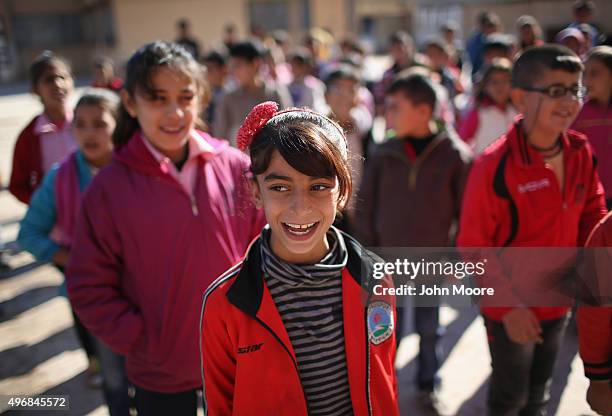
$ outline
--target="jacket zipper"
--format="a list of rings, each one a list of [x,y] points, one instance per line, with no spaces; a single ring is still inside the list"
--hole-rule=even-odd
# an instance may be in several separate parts
[[[189,196],[192,210],[192,212],[194,216],[198,216],[199,214],[199,212],[196,201],[194,196],[191,195]]]
[[[410,191],[416,191],[416,184],[419,171],[421,165],[438,145],[444,141],[434,139],[434,141],[428,145],[428,147],[424,149],[420,156],[418,156],[412,164],[408,161],[404,155],[400,156],[395,152],[389,152],[390,155],[396,157],[404,163],[408,165],[410,169],[410,172],[408,178],[408,185]]]
[[[367,305],[369,302],[369,298],[364,310],[365,326],[366,357],[366,398],[368,409],[368,415],[371,416],[372,414],[372,407],[370,391],[370,347],[368,327]]]
[[[426,147],[423,151],[416,159],[411,169],[409,176],[409,188],[412,192],[416,190],[416,184],[419,170],[422,164],[439,144],[443,141],[434,139],[435,140]]]
[[[289,356],[293,364],[297,374],[301,389],[303,394],[304,402],[306,405],[307,413],[308,411],[308,403],[303,385],[299,376],[299,371],[296,360],[292,356],[289,350],[272,329],[259,318],[255,315],[255,320],[261,325],[269,332],[271,333],[273,337],[277,340]],[[367,334],[367,328],[366,331]]]
[[[175,187],[183,194],[188,198],[193,216],[196,217],[199,215],[199,211],[196,200],[195,196],[187,192],[180,183],[169,175],[164,179]]]
[[[165,176],[166,180],[170,181],[173,185],[179,189],[189,200],[190,205],[193,216],[196,217],[199,215],[199,211],[196,200],[195,195],[195,189],[197,189],[199,182],[199,177],[196,182],[195,187],[192,191],[194,193],[189,193],[182,185],[179,181],[167,173]],[[198,169],[200,166],[198,164]]]
[[[566,191],[567,187],[565,173],[566,172],[565,165],[565,153],[562,156],[562,162],[564,177],[564,183],[562,187],[561,184],[553,168],[549,163],[545,162],[543,163],[543,167],[545,171],[548,176],[552,177],[552,181],[553,185],[557,190],[560,197],[562,210],[564,214],[568,207],[566,196]]]

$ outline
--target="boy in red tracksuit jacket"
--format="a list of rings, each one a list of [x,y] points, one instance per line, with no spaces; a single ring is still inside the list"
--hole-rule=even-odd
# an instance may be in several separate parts
[[[588,279],[595,277],[597,284],[597,292],[601,307],[582,307],[578,309],[578,324],[580,355],[584,364],[585,376],[591,380],[587,394],[587,400],[592,409],[603,416],[612,413],[612,390],[611,386],[612,374],[612,288],[609,277],[610,269],[612,262],[612,211],[595,227],[585,246],[594,248],[592,252],[586,253],[588,257],[595,260],[587,265],[595,276],[584,276]]]
[[[495,143],[486,150],[473,166],[464,196],[458,243],[461,247],[574,247],[583,245],[590,231],[606,213],[603,189],[596,173],[595,160],[585,137],[567,129],[578,114],[584,91],[579,82],[583,66],[579,58],[567,48],[557,45],[542,45],[526,49],[516,61],[513,74],[513,101],[523,116]],[[488,401],[489,415],[543,415],[547,404],[548,388],[556,356],[564,334],[568,307],[518,307],[521,303],[502,281],[521,281],[527,277],[516,273],[508,275],[512,265],[497,258],[489,260],[487,268],[501,271],[501,276],[491,283],[497,284],[495,305],[504,307],[481,308],[485,318],[492,361],[492,373]],[[535,275],[544,280],[547,276]]]

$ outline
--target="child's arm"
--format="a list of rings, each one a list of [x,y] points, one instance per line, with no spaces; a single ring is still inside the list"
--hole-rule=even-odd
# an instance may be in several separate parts
[[[584,363],[585,376],[591,380],[587,394],[587,401],[592,409],[602,415],[610,414],[612,410],[612,392],[610,384],[612,377],[612,335],[611,331],[612,323],[612,307],[583,307],[578,309],[578,324],[580,355]]]
[[[9,191],[20,201],[26,204],[30,202],[31,197],[34,190],[31,184],[32,179],[30,176],[32,171],[28,165],[27,160],[30,156],[30,152],[28,138],[24,130],[17,140],[13,154],[12,169],[9,185]]]
[[[25,216],[21,221],[18,237],[18,242],[21,248],[31,253],[38,261],[45,262],[51,261],[58,250],[60,250],[60,246],[50,238],[50,234],[56,222],[55,183],[57,171],[57,165],[45,176],[42,184],[34,193]]]
[[[370,156],[370,160],[366,163],[362,180],[356,200],[354,201],[356,212],[354,217],[360,219],[354,223],[355,230],[355,234],[360,243],[367,247],[375,247],[378,243],[375,227],[377,203],[378,199],[378,183],[379,161],[375,152]]]
[[[593,380],[605,380],[609,381],[612,377],[612,307],[579,307],[578,312],[579,348],[581,357],[584,363],[584,369],[586,377]]]
[[[202,315],[202,325],[200,335],[201,344],[204,402],[207,413],[211,415],[228,416],[232,415],[233,409],[234,384],[236,368],[236,358],[234,354],[235,349],[230,340],[225,322],[222,305],[216,300],[213,291],[213,296],[204,301]]]
[[[455,171],[452,179],[453,181],[452,185],[453,187],[452,191],[454,199],[454,204],[455,218],[458,222],[460,218],[461,209],[464,193],[473,159],[471,150],[464,145],[458,152]]]
[[[479,118],[478,109],[474,106],[461,122],[458,131],[458,133],[463,140],[467,143],[471,142],[475,135],[479,125]]]
[[[588,147],[589,154],[593,162],[592,171],[592,175],[586,186],[587,193],[585,205],[580,219],[579,230],[579,237],[578,246],[583,246],[591,232],[597,223],[606,215],[607,211],[605,199],[605,193],[602,185],[600,181],[590,147]]]
[[[584,364],[585,375],[592,380],[610,380],[612,376],[612,307],[589,307],[585,306],[578,308],[577,318],[580,354]],[[609,279],[610,266],[612,262],[612,253],[609,249],[612,229],[612,213],[596,226],[588,240],[585,250],[590,252],[585,254],[584,260],[585,264],[584,273],[591,275],[584,277],[595,282],[601,282],[593,285],[604,292],[595,297],[610,295],[606,291],[605,280]]]
[[[229,127],[228,125],[229,121],[227,111],[228,113],[227,104],[226,106],[227,99],[227,95],[221,95],[217,108],[215,111],[215,119],[213,122],[213,130],[215,137],[226,140],[230,141],[229,132]]]
[[[107,208],[106,199],[110,197],[94,181],[85,194],[81,208],[72,247],[72,253],[66,275],[66,283],[71,304],[84,325],[95,335],[115,351],[123,355],[128,354],[142,338],[144,331],[143,319],[138,307],[124,296],[121,285],[122,269],[122,260],[121,245],[118,232]]]

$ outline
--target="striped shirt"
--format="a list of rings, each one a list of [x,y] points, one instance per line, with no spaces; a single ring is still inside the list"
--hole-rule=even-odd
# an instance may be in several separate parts
[[[279,259],[274,255],[269,245],[270,227],[266,227],[262,234],[261,254],[264,277],[291,341],[296,356],[299,373],[310,415],[319,416],[341,416],[353,414],[348,378],[343,329],[342,286],[341,271],[346,265],[348,253],[342,236],[333,226],[327,234],[331,247],[329,252],[319,263],[312,265],[300,265],[290,264]]]

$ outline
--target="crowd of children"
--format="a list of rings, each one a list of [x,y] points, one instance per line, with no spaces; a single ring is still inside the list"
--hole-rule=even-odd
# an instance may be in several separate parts
[[[296,49],[284,33],[240,41],[228,25],[224,47],[204,52],[191,33],[188,20],[180,21],[177,43],[157,41],[138,48],[124,68],[125,82],[116,75],[112,61],[102,57],[95,62],[93,88],[86,90],[73,110],[69,104],[74,85],[68,62],[47,51],[35,59],[30,70],[32,88],[45,109],[24,128],[16,143],[9,191],[29,207],[17,239],[22,248],[66,273],[64,292],[70,300],[77,332],[93,368],[99,362],[110,415],[128,415],[132,406],[141,415],[195,415],[199,389],[209,414],[392,415],[399,414],[395,351],[402,334],[402,314],[393,297],[372,295],[370,270],[379,259],[373,252],[386,247],[605,247],[610,245],[610,217],[603,218],[612,205],[612,47],[600,44],[600,35],[592,25],[593,3],[577,0],[574,9],[576,21],[546,44],[536,18],[525,15],[516,20],[517,37],[502,33],[500,18],[491,12],[479,15],[479,27],[464,47],[452,21],[441,27],[440,37],[418,45],[406,31],[392,33],[387,51],[393,63],[376,81],[363,81],[365,52],[356,41],[344,40],[335,55],[325,31],[314,30]],[[489,283],[500,288],[501,304],[482,306],[492,366],[487,406],[489,415],[545,415],[553,369],[571,311],[566,307],[527,307],[503,288],[505,279],[515,279],[503,256],[491,260],[497,273]],[[593,409],[606,416],[612,409],[610,382],[610,298],[603,307],[578,308],[580,351],[591,383],[587,399]],[[414,326],[420,338],[416,382],[421,406],[430,414],[444,414],[444,405],[438,396],[442,330],[437,306],[415,307]]]

